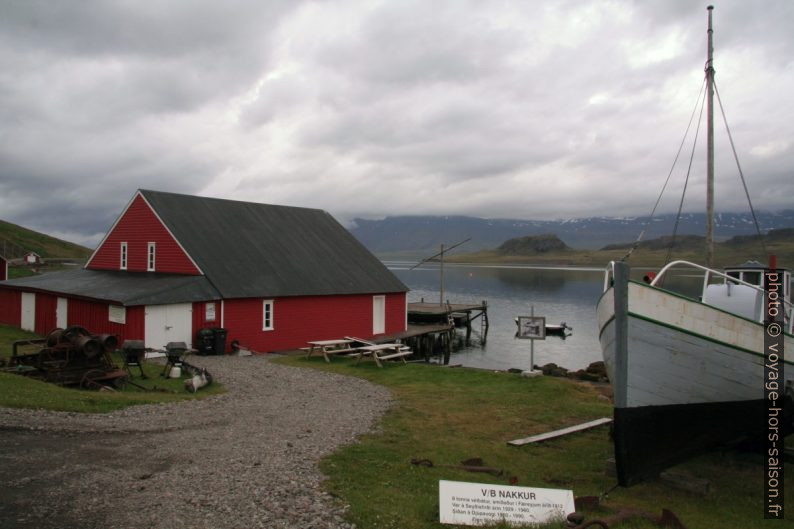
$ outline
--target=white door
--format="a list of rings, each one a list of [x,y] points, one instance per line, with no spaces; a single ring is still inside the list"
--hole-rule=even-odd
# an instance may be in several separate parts
[[[35,332],[35,293],[21,293],[21,329]]]
[[[381,295],[379,296],[373,296],[373,335],[385,333],[385,296]]]
[[[56,316],[56,327],[63,329],[67,328],[68,314],[68,300],[65,298],[57,297]]]
[[[168,342],[184,342],[188,347],[192,347],[192,303],[180,304],[145,306],[145,347],[163,350]]]

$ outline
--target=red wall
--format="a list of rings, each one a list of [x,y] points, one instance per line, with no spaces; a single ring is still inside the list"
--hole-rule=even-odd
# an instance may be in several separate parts
[[[109,321],[108,304],[104,303],[68,298],[68,311],[67,325],[78,325],[83,327],[95,334],[113,334],[118,336],[120,345],[127,339],[144,340],[144,306],[127,307],[126,314],[126,324],[121,324]]]
[[[0,257],[0,281],[3,281],[8,279],[7,274],[8,276],[8,264],[6,259],[2,257]]]
[[[88,269],[97,269],[120,270],[120,242],[127,242],[127,271],[147,272],[148,242],[156,242],[155,272],[201,275],[198,270],[156,216],[140,194],[138,194],[87,265]]]
[[[373,304],[372,295],[351,295],[347,296],[323,296],[280,298],[274,300],[273,317],[274,330],[262,331],[263,299],[243,299],[225,300],[223,327],[227,329],[227,349],[232,340],[237,340],[244,346],[258,352],[266,352],[293,349],[306,346],[307,341],[334,339],[350,336],[365,338],[372,337]],[[406,297],[404,293],[386,294],[386,334],[405,331],[405,309]]]
[[[35,332],[40,335],[45,336],[51,331],[56,328],[57,297],[50,294],[36,293],[35,308]]]
[[[205,320],[206,312],[206,305],[213,302],[197,302],[193,303],[192,312],[192,321],[193,339],[195,340],[196,333],[199,329],[206,328],[221,327],[220,321],[221,319],[221,302],[219,300],[214,302],[215,303],[215,320],[209,321]]]
[[[4,288],[0,288],[0,323],[6,324],[11,326],[20,327],[21,323],[21,295],[20,291]]]

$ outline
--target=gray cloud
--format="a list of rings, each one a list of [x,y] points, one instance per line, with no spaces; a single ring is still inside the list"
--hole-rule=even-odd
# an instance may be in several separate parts
[[[561,2],[254,2],[172,1],[153,4],[103,1],[74,3],[0,1],[0,218],[86,243],[95,243],[138,187],[328,209],[341,219],[392,214],[459,214],[496,217],[550,218],[648,213],[666,175],[698,94],[705,60],[705,8],[684,0]],[[714,10],[718,82],[757,209],[792,207],[794,144],[791,105],[794,7],[785,0],[758,3],[721,1]],[[745,210],[742,192],[724,140],[718,140],[719,209]],[[703,172],[693,173],[688,208],[698,210]],[[677,174],[663,207],[674,211],[684,175]]]

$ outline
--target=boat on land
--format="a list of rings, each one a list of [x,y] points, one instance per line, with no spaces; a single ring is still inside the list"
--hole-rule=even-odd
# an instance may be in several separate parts
[[[707,266],[685,261],[672,261],[646,282],[631,280],[629,266],[624,262],[611,262],[605,273],[604,291],[596,306],[599,337],[606,369],[614,391],[613,436],[618,483],[627,486],[656,477],[661,471],[705,450],[722,444],[740,441],[759,441],[758,434],[764,435],[768,409],[765,394],[765,333],[770,324],[767,315],[764,280],[765,272],[775,273],[781,287],[775,293],[781,300],[779,326],[784,353],[780,359],[780,394],[788,408],[780,422],[783,436],[791,432],[794,407],[794,340],[792,334],[791,276],[788,270],[778,269],[773,258],[769,267],[754,262],[720,271],[711,266],[713,251],[710,246],[707,250]],[[688,297],[664,288],[665,279],[682,269],[702,275],[703,283],[698,297]],[[713,119],[709,116],[708,124],[707,205],[707,245],[713,240]],[[707,94],[711,113],[713,88],[711,6],[708,7]]]

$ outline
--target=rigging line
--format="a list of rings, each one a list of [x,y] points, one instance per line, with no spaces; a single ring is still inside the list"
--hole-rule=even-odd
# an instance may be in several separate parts
[[[650,215],[643,224],[638,238],[626,254],[621,258],[621,262],[627,260],[633,252],[638,247],[644,236],[646,230],[653,218],[663,196],[679,158],[688,135],[703,92],[705,89],[706,79],[704,76],[704,80],[694,106],[690,119],[667,177]]]
[[[717,98],[727,133],[739,174],[749,206],[760,242],[765,256],[769,254],[763,237],[760,228],[751,200],[735,146],[733,140],[718,90],[715,81],[714,87]]]
[[[665,266],[669,263],[674,246],[678,228],[680,221],[681,213],[690,176],[697,142],[699,134],[700,126],[705,105],[706,93],[704,91],[696,130],[686,176],[673,231],[670,244],[665,260]]]

